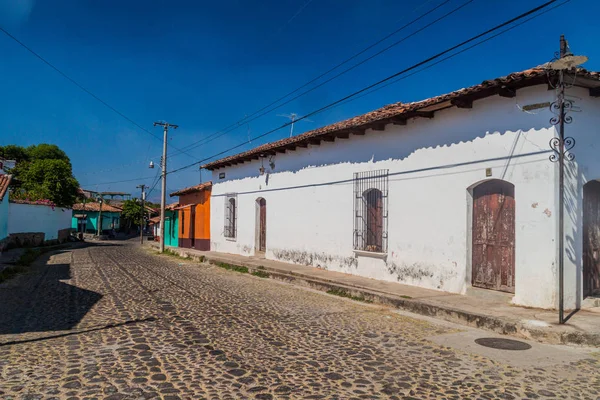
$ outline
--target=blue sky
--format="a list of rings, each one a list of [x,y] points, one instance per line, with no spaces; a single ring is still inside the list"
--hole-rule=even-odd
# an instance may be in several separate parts
[[[151,127],[154,120],[166,120],[181,127],[171,132],[170,145],[181,149],[243,118],[308,81],[445,0],[374,0],[188,1],[0,0],[0,25],[75,80],[140,125],[161,137],[161,129]],[[162,144],[73,85],[5,35],[0,32],[0,83],[4,95],[0,99],[0,144],[30,145],[42,142],[58,144],[71,157],[76,178],[86,189],[137,193],[136,184],[151,184],[157,171],[146,168],[149,161],[159,162]],[[573,1],[459,56],[374,93],[295,124],[296,134],[395,102],[419,100],[548,62],[558,48],[559,35],[564,32],[574,52],[589,56],[588,69],[600,70],[597,18],[600,2],[589,0]],[[464,8],[361,66],[318,89],[206,145],[169,158],[169,170],[198,161],[287,122],[280,114],[306,114],[544,2],[540,0],[474,0]],[[451,0],[431,15],[373,49],[367,56],[416,30],[467,0]],[[173,190],[199,183],[201,177],[197,167],[169,176],[168,189]],[[244,146],[240,151],[290,135],[287,128]],[[150,196],[157,200],[160,184]],[[203,171],[203,180],[209,179],[208,171]],[[129,179],[135,181],[105,184]]]

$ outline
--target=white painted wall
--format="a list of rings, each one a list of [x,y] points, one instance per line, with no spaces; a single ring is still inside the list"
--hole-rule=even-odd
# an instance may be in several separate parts
[[[256,199],[263,196],[267,203],[267,258],[299,263],[374,278],[463,294],[471,283],[471,187],[486,179],[485,168],[492,168],[492,177],[510,182],[515,186],[516,210],[516,292],[513,301],[522,305],[550,308],[557,305],[557,165],[548,160],[550,153],[548,143],[556,129],[548,122],[552,115],[546,107],[531,114],[520,111],[516,106],[553,101],[556,94],[545,86],[520,89],[515,100],[496,96],[476,101],[471,109],[453,109],[437,112],[432,120],[416,119],[403,126],[387,125],[385,132],[370,131],[366,134],[277,155],[274,159],[276,167],[270,174],[259,176],[260,160],[214,171],[211,205],[211,250],[253,256],[255,249]],[[353,251],[353,173],[389,168],[389,241],[387,260],[356,256]],[[581,192],[582,183],[589,175],[600,180],[600,158],[594,144],[596,126],[600,126],[600,115],[597,111],[598,100],[589,98],[585,90],[573,89],[580,98],[583,112],[575,115],[575,122],[568,127],[578,139],[576,168],[582,176],[575,183],[574,196]],[[581,226],[575,215],[568,239],[572,244],[572,265],[566,266],[570,281],[565,284],[573,289],[581,269]],[[224,194],[236,191],[238,198],[237,239],[224,239]],[[572,304],[577,294],[575,289],[568,296]],[[226,172],[226,179],[218,179],[219,172]]]
[[[56,207],[53,210],[51,206],[9,203],[8,212],[8,234],[19,233],[26,233],[43,232],[45,235],[45,240],[52,240],[58,238],[58,231],[64,229],[71,228],[72,209]]]

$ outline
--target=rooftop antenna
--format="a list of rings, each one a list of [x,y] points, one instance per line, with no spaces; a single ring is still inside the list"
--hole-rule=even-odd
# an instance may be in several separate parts
[[[278,116],[287,118],[291,120],[290,138],[291,137],[293,136],[294,122],[298,119],[298,115],[295,113],[292,113],[288,114],[278,114]],[[303,120],[308,122],[312,122],[312,120],[305,118]]]

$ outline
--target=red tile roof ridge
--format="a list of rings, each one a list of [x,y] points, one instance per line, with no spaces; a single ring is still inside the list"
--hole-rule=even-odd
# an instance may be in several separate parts
[[[170,194],[170,197],[183,195],[185,194],[197,192],[203,190],[212,186],[212,181],[206,181],[208,182],[201,183],[197,185],[185,188],[174,192]]]
[[[529,79],[540,78],[549,72],[541,65],[536,67],[513,73],[497,78],[483,81],[482,83],[418,101],[407,103],[398,102],[389,104],[375,110],[306,132],[296,136],[261,145],[247,151],[228,156],[201,166],[206,169],[214,169],[235,161],[259,154],[264,151],[270,151],[311,138],[317,138],[333,132],[359,128],[369,124],[417,111],[423,108],[459,98],[463,96],[476,94],[490,88],[501,87],[505,84],[512,83],[518,83]],[[600,79],[600,72],[588,71],[582,68],[577,68],[576,75],[594,79]]]
[[[100,211],[100,203],[96,202],[92,202],[88,203],[77,203],[73,205],[72,209],[76,211],[87,211],[96,212]],[[102,212],[115,212],[119,213],[123,211],[118,208],[102,202]]]

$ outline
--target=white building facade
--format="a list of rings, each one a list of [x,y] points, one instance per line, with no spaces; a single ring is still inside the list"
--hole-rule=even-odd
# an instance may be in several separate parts
[[[421,102],[388,106],[367,114],[205,165],[213,174],[211,206],[211,251],[255,256],[456,293],[465,293],[470,286],[514,293],[513,304],[554,309],[558,304],[558,164],[550,161],[550,141],[556,134],[549,105],[557,98],[543,69],[533,69]],[[600,102],[593,88],[600,85],[597,73],[579,72],[575,86],[567,90],[579,111],[567,127],[568,136],[576,137],[575,160],[567,162],[565,210],[565,308],[578,307],[583,298],[600,290],[600,263],[594,260],[596,232],[600,232],[600,189],[594,180],[600,179],[600,158],[597,151],[600,122]]]

